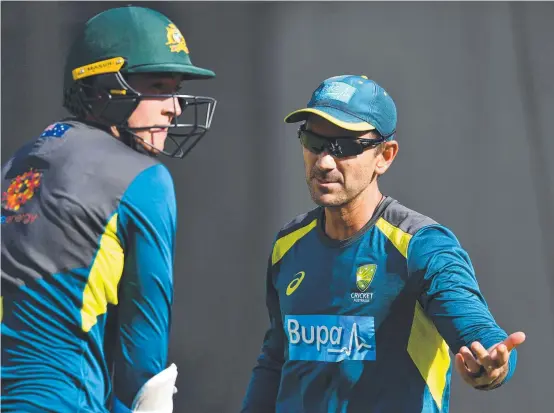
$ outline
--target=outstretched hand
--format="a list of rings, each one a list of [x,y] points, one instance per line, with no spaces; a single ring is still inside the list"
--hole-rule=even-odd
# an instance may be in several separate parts
[[[493,388],[505,378],[508,372],[508,361],[512,350],[522,344],[526,338],[524,332],[517,332],[510,335],[503,341],[494,345],[486,350],[478,341],[471,344],[471,350],[465,346],[461,347],[455,358],[455,368],[461,376],[464,381],[475,388],[482,389]]]

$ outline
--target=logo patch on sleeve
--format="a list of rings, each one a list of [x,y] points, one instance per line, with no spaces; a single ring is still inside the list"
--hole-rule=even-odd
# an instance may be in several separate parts
[[[37,219],[38,215],[34,213],[26,213],[21,211],[22,206],[31,200],[40,187],[42,178],[42,173],[32,169],[15,177],[10,183],[9,187],[2,194],[1,205],[4,210],[0,218],[1,224],[19,223],[26,224],[32,223]],[[7,215],[3,214],[7,211]]]
[[[63,136],[72,126],[68,124],[64,123],[55,123],[50,125],[43,131],[43,133],[39,136],[42,137],[54,137],[58,138]]]

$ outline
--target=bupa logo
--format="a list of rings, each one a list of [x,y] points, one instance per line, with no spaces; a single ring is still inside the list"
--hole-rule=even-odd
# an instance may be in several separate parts
[[[374,317],[360,316],[318,315],[286,315],[285,320],[285,329],[289,343],[289,360],[337,362],[344,360],[361,360],[370,361],[376,359],[376,347],[374,321]]]

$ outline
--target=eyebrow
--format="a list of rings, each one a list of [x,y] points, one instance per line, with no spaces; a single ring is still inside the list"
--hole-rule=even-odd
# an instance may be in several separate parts
[[[326,137],[330,139],[342,138],[363,139],[373,139],[371,138],[363,138],[361,137],[372,131],[353,131],[341,128],[337,130],[333,130],[334,133],[330,136],[322,135],[312,130],[313,123],[311,123],[308,129],[308,121],[303,124],[304,129],[308,131],[316,134],[320,136]]]
[[[153,79],[145,79],[143,82],[143,87],[150,88],[170,89],[176,91],[180,90],[183,87],[182,82],[176,83],[178,84],[174,84],[169,80],[171,79],[161,78],[157,79],[151,78]]]

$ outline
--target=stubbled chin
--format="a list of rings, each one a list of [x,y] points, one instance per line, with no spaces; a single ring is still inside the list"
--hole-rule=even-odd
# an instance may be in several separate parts
[[[313,202],[322,207],[335,207],[343,205],[343,203],[338,197],[332,196],[321,196],[317,197],[313,197]]]
[[[341,204],[340,198],[339,194],[332,192],[334,191],[326,190],[322,191],[316,187],[311,187],[311,193],[312,199],[316,204],[324,207],[329,206],[335,206]]]

